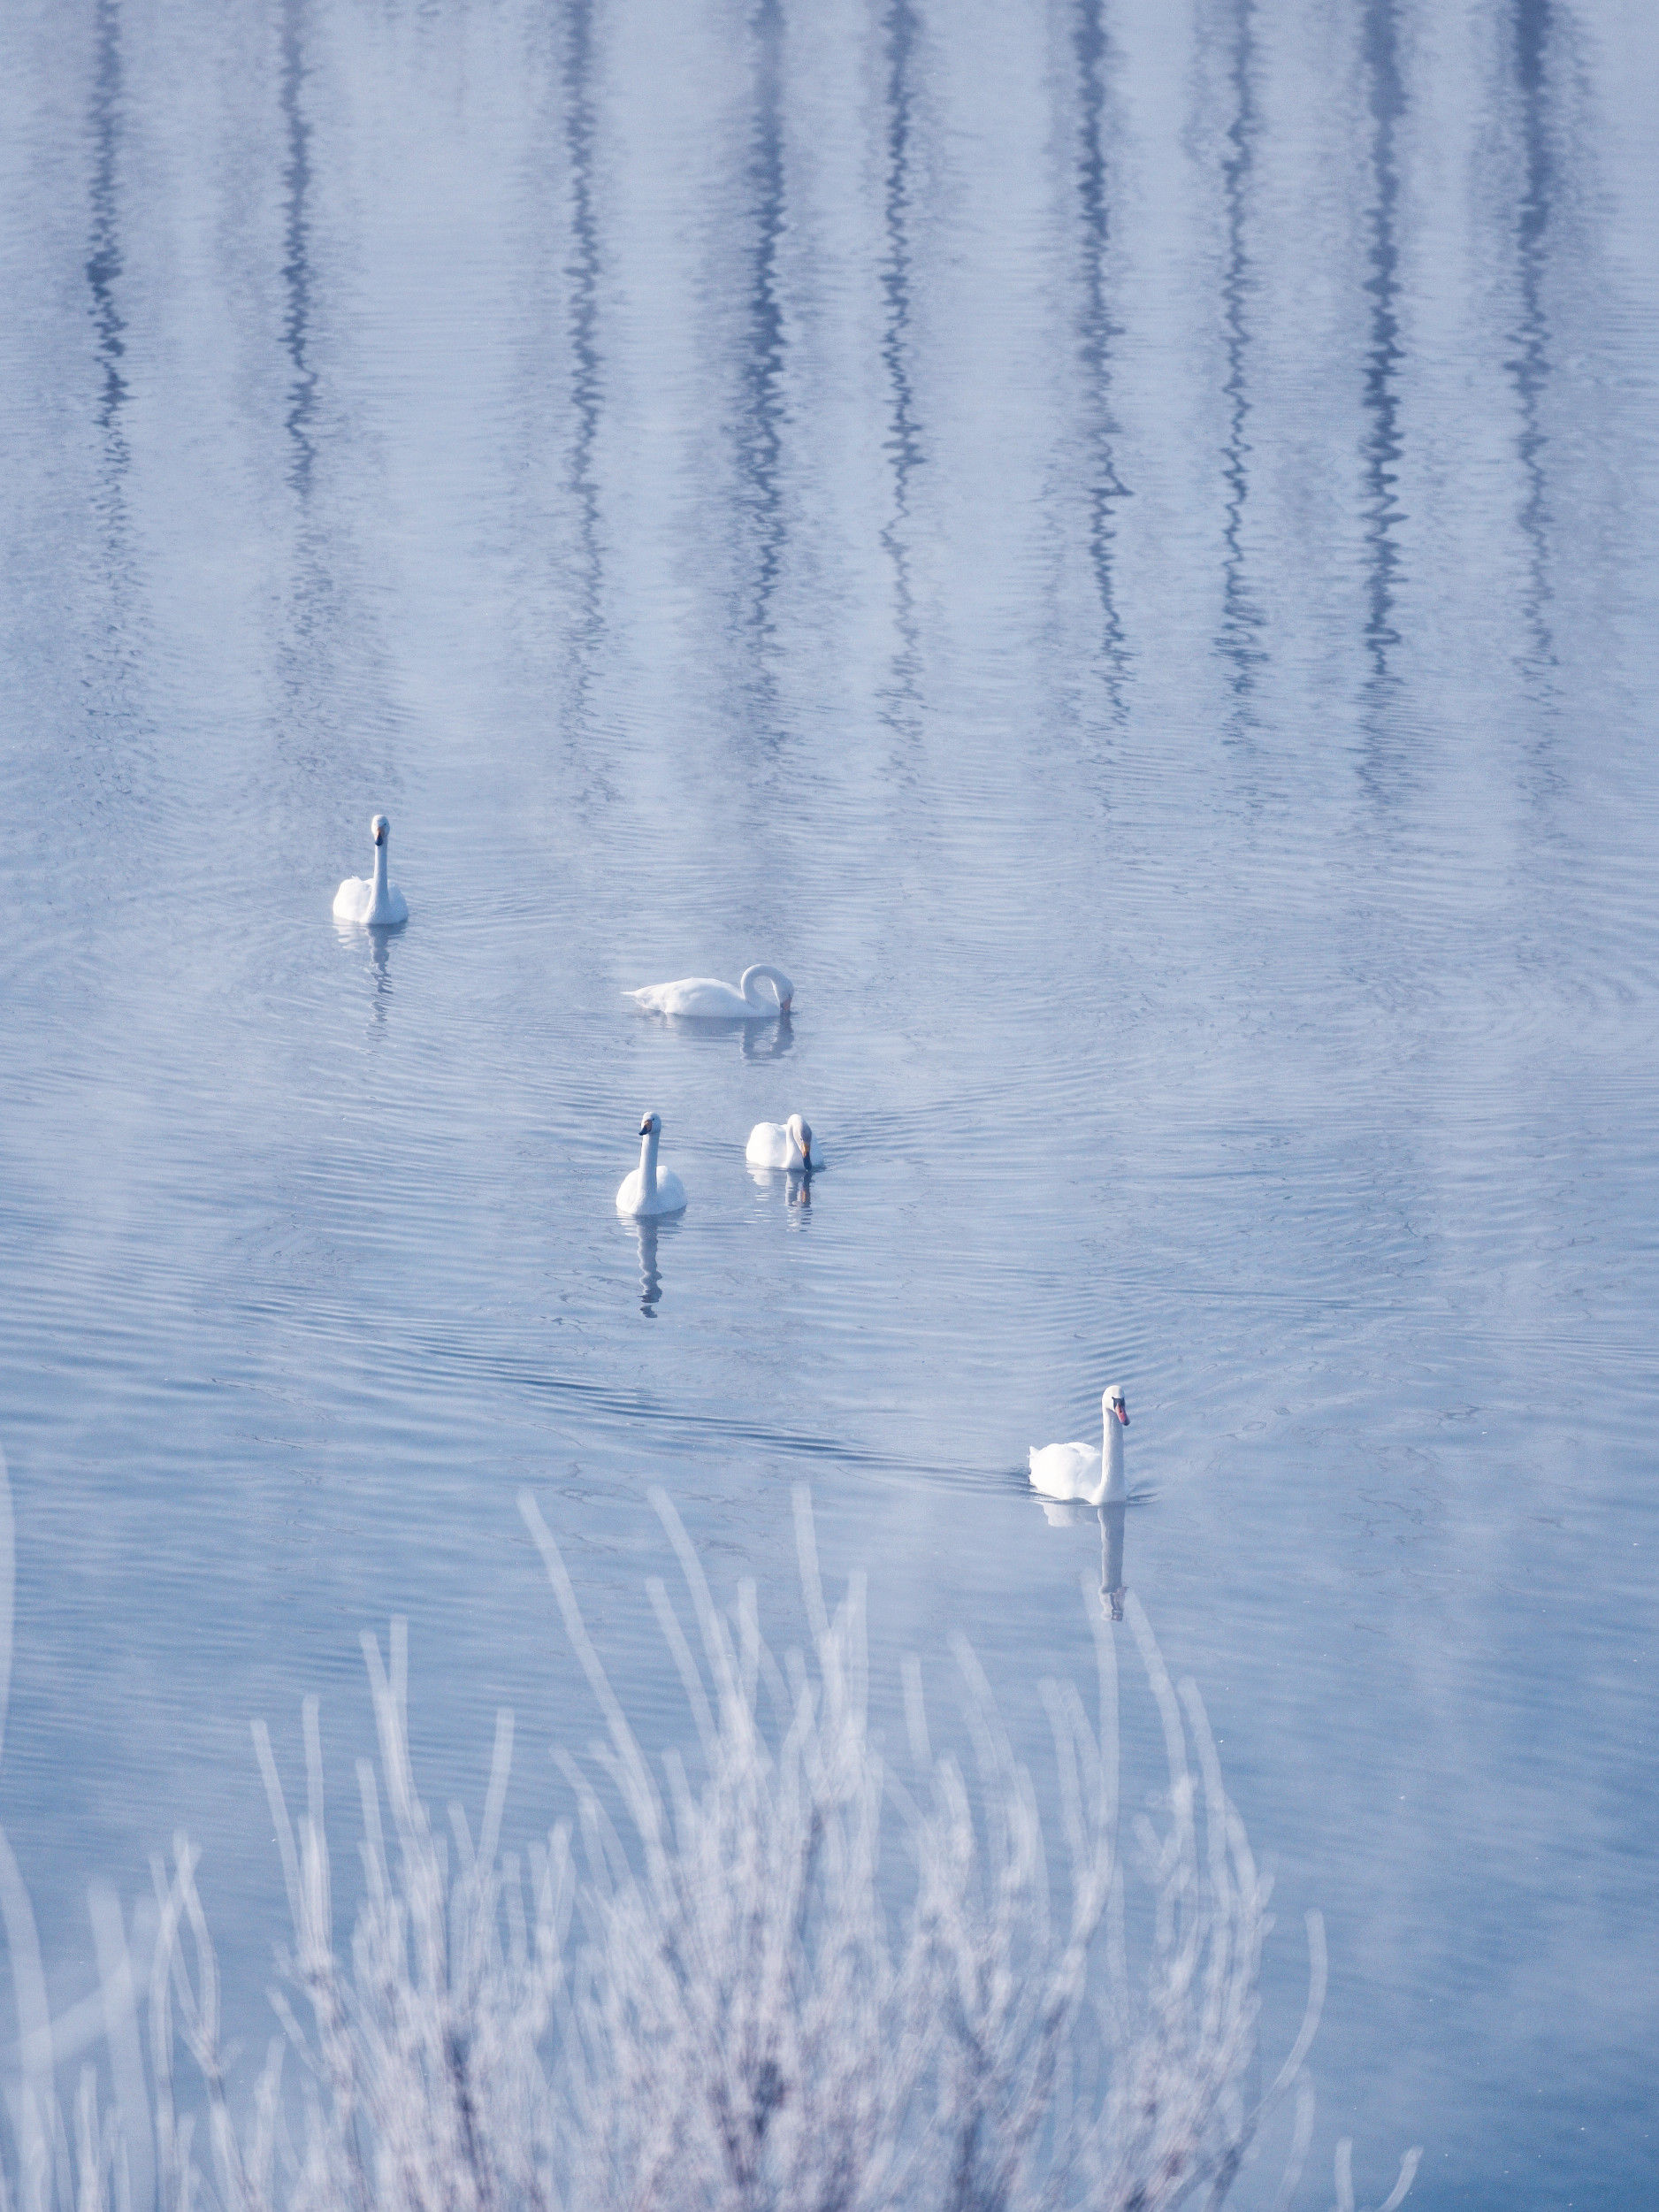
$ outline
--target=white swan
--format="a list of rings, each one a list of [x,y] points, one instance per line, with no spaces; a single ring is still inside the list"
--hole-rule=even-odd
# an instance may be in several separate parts
[[[780,1124],[763,1122],[756,1124],[746,1141],[745,1160],[753,1167],[811,1171],[813,1165],[811,1129],[797,1113]]]
[[[644,1117],[639,1129],[642,1141],[639,1167],[626,1176],[616,1192],[617,1213],[632,1218],[659,1216],[682,1212],[687,1202],[679,1177],[670,1170],[659,1172],[657,1163],[659,1140],[662,1127],[661,1117],[653,1111]]]
[[[780,968],[766,964],[754,964],[745,969],[737,988],[713,978],[691,977],[623,992],[647,1011],[691,1018],[752,1020],[791,1012],[793,983]],[[771,984],[776,999],[774,1004],[754,987],[763,979]]]
[[[1122,1388],[1115,1383],[1103,1394],[1104,1448],[1097,1449],[1079,1442],[1030,1448],[1028,1458],[1030,1481],[1045,1496],[1061,1501],[1074,1500],[1092,1505],[1124,1502],[1128,1495],[1124,1473],[1123,1432],[1129,1421]]]
[[[371,825],[376,851],[372,879],[348,877],[341,883],[333,900],[333,914],[336,919],[375,927],[401,925],[408,920],[408,907],[401,891],[387,881],[388,819],[383,814],[375,815]]]

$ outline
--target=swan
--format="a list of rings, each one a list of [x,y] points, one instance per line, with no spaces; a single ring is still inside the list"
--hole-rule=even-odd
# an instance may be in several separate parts
[[[756,1124],[746,1141],[745,1160],[752,1167],[812,1171],[812,1130],[798,1113],[781,1124],[764,1122]]]
[[[661,1116],[653,1111],[643,1117],[639,1131],[642,1140],[639,1167],[626,1176],[617,1190],[615,1202],[618,1213],[633,1218],[660,1216],[682,1212],[686,1204],[685,1192],[678,1176],[669,1169],[659,1174],[657,1164],[659,1141],[662,1127]]]
[[[401,925],[408,920],[408,907],[401,891],[387,881],[388,818],[381,814],[372,818],[371,830],[375,848],[374,873],[371,879],[348,877],[341,883],[333,900],[333,914],[336,919],[375,927]]]
[[[1029,1449],[1029,1480],[1040,1494],[1057,1500],[1074,1500],[1092,1505],[1120,1503],[1127,1500],[1122,1432],[1129,1422],[1122,1388],[1115,1383],[1103,1393],[1103,1447],[1099,1450],[1078,1441]]]
[[[623,992],[647,1011],[682,1017],[752,1020],[791,1012],[793,983],[780,968],[766,964],[754,964],[745,970],[737,987],[712,978],[691,977]],[[755,988],[763,978],[771,984],[776,1000],[773,1004]]]

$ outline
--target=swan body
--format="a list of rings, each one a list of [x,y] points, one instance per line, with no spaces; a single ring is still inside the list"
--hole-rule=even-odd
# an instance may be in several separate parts
[[[737,987],[713,978],[688,977],[623,993],[649,1012],[691,1018],[755,1020],[790,1013],[794,984],[780,968],[766,964],[754,964],[745,969]],[[775,998],[768,998],[758,987],[764,980],[771,984]]]
[[[811,1129],[797,1113],[780,1124],[760,1122],[751,1131],[745,1148],[745,1160],[753,1167],[809,1172],[813,1167]]]
[[[634,1218],[657,1217],[678,1213],[684,1208],[687,1200],[681,1181],[671,1170],[658,1170],[658,1146],[662,1126],[661,1117],[654,1112],[644,1116],[639,1129],[642,1141],[639,1166],[624,1178],[616,1193],[616,1209],[621,1215]]]
[[[1030,1448],[1028,1458],[1030,1481],[1035,1489],[1046,1497],[1059,1501],[1075,1501],[1091,1505],[1125,1502],[1128,1495],[1124,1472],[1123,1432],[1129,1421],[1121,1386],[1113,1384],[1103,1395],[1104,1442],[1100,1450],[1078,1441]]]
[[[337,920],[375,927],[398,926],[408,921],[408,907],[401,891],[389,883],[387,874],[389,821],[384,815],[376,815],[371,823],[375,849],[374,872],[371,878],[348,877],[341,883],[333,900],[333,914]]]

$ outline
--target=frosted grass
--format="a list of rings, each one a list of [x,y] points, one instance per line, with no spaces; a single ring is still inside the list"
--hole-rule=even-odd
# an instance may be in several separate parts
[[[690,1625],[659,1580],[648,1589],[685,1695],[697,1746],[652,1768],[609,1683],[558,1547],[528,1493],[520,1503],[607,1729],[586,1765],[561,1754],[577,1810],[522,1857],[501,1848],[514,1728],[503,1712],[478,1834],[457,1807],[444,1836],[418,1797],[408,1752],[406,1634],[364,1641],[378,1741],[378,1766],[360,1761],[364,1895],[347,1946],[336,1940],[316,1701],[304,1705],[307,1805],[291,1817],[264,1726],[255,1729],[293,1917],[274,2039],[245,2111],[227,2096],[215,1959],[186,1839],[156,1871],[157,1928],[145,1993],[112,1896],[94,1893],[105,2070],[87,2063],[66,2096],[28,1901],[2,1837],[0,1884],[20,2029],[0,2212],[1066,2212],[1221,2205],[1282,2100],[1296,2115],[1277,2204],[1292,2202],[1311,2137],[1313,2098],[1305,2067],[1326,1986],[1322,1925],[1309,1915],[1310,1984],[1304,2025],[1263,2094],[1251,2096],[1268,1891],[1227,1791],[1196,1688],[1172,1685],[1138,1603],[1126,1612],[1164,1728],[1168,1788],[1120,1848],[1115,1651],[1100,1622],[1096,1717],[1074,1684],[1046,1684],[1059,1816],[1051,1838],[972,1650],[955,1648],[972,1766],[931,1749],[919,1665],[904,1670],[914,1791],[887,1767],[869,1729],[862,1582],[829,1610],[804,1491],[795,1517],[810,1649],[777,1658],[762,1637],[753,1582],[722,1612],[667,1496],[653,1496],[682,1568]],[[1342,2143],[1334,2175],[1339,2212],[1352,2212],[1351,2144]],[[1380,2212],[1398,2207],[1417,2170],[1412,2150]]]

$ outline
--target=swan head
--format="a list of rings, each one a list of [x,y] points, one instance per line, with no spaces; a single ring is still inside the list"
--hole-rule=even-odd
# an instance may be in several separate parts
[[[1108,1425],[1113,1418],[1125,1428],[1130,1424],[1124,1393],[1120,1385],[1113,1384],[1104,1392],[1104,1411]]]
[[[809,1170],[813,1165],[811,1157],[812,1130],[798,1113],[788,1116],[785,1127],[795,1148],[800,1153],[805,1167]]]
[[[654,1134],[660,1137],[662,1125],[661,1115],[654,1112],[648,1112],[642,1118],[638,1132],[643,1138]]]
[[[373,842],[377,847],[386,845],[389,834],[389,819],[384,814],[378,814],[372,819],[371,827]]]

